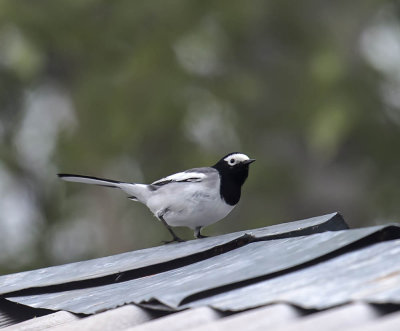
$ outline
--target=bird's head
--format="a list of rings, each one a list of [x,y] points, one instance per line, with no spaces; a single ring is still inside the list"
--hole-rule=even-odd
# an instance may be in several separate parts
[[[246,155],[242,153],[235,152],[227,155],[220,159],[213,167],[219,171],[222,176],[228,176],[237,181],[243,184],[246,179],[248,175],[249,165],[255,161],[255,159],[251,159]]]

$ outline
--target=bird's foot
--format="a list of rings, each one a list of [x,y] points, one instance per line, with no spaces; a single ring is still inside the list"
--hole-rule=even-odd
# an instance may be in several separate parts
[[[206,238],[209,236],[202,235],[201,232],[202,227],[198,226],[200,227],[196,227],[194,233],[194,237],[197,239]]]
[[[204,236],[206,235],[198,234],[200,235],[196,236],[197,239],[207,238],[210,236]]]
[[[163,244],[168,244],[176,242],[184,242],[186,241],[178,237],[174,237],[174,238],[168,241],[169,240],[162,241]]]

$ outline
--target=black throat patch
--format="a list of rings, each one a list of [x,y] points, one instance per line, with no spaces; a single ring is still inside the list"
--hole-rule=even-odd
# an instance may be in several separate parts
[[[235,205],[239,202],[241,195],[241,185],[238,185],[229,179],[225,176],[221,176],[221,182],[220,193],[221,197],[227,204],[231,205]]]
[[[244,165],[237,168],[230,168],[224,164],[217,164],[213,167],[218,170],[220,177],[221,182],[220,191],[221,198],[228,204],[233,206],[239,202],[241,195],[241,188],[248,176],[248,165]]]

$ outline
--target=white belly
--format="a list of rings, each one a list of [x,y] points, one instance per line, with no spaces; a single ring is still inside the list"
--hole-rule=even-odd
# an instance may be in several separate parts
[[[219,183],[216,183],[216,188],[200,190],[198,183],[177,183],[168,185],[167,189],[163,190],[163,186],[159,189],[151,196],[147,202],[148,208],[153,212],[156,217],[162,215],[167,224],[171,226],[183,226],[191,228],[202,227],[212,224],[220,220],[229,214],[235,206],[229,205],[222,201],[218,189]],[[180,195],[166,193],[171,191],[178,191]],[[181,197],[178,200],[177,196]],[[173,184],[175,187],[171,187]]]

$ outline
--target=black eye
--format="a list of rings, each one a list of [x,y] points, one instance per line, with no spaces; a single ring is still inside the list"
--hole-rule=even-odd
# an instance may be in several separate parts
[[[233,165],[235,162],[236,161],[232,158],[233,159],[230,159],[229,163]]]

